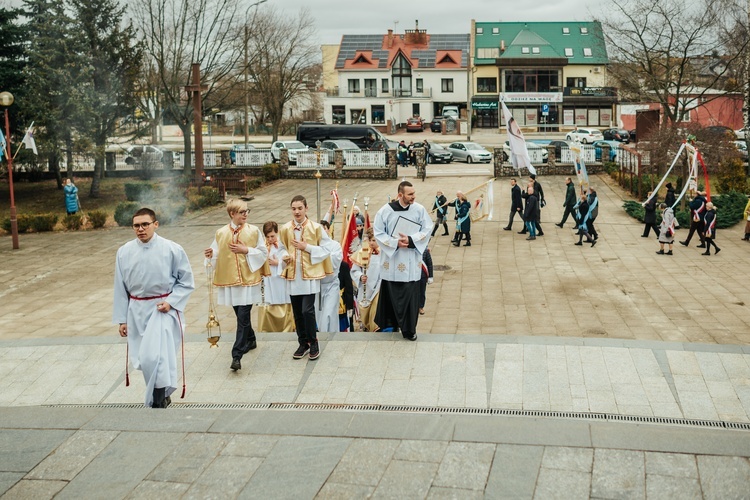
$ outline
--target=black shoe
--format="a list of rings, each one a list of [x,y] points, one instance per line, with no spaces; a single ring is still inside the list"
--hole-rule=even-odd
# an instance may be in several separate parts
[[[252,340],[249,344],[248,347],[248,351],[253,350],[257,348],[257,342],[256,340]]]
[[[234,358],[231,364],[230,369],[232,369],[234,371],[240,370],[241,368],[240,358]]]
[[[699,248],[706,248],[706,245],[704,244],[700,244],[695,247]]]
[[[446,236],[450,234],[447,232],[445,232],[440,235],[442,236]]]
[[[644,238],[648,238],[648,235],[642,234],[641,237]]]
[[[716,248],[715,253],[716,254],[718,254],[721,250],[720,248]]]
[[[596,245],[597,241],[595,238],[591,243],[591,246],[592,248]]]
[[[452,243],[454,246],[459,247],[460,245],[460,241],[458,240],[454,240]]]
[[[573,243],[577,246],[582,246],[582,242],[579,241],[580,242]]]
[[[673,255],[673,251],[671,250],[670,250],[665,254],[668,255]]]
[[[538,231],[537,236],[544,236],[544,233],[543,232],[539,232]]]
[[[710,256],[710,251],[705,251],[707,252],[703,252],[702,255],[706,255]]]
[[[417,340],[417,336],[418,335],[414,334],[410,336],[404,335],[402,336],[407,340],[411,341],[415,341]]]
[[[513,228],[510,227],[504,227],[503,230],[509,231]]]
[[[527,240],[535,240],[536,238],[537,237],[530,236],[525,239]]]
[[[665,253],[663,249],[659,251],[654,252],[657,254],[662,255],[666,254]]]
[[[528,232],[525,230],[521,230],[523,231],[519,231],[518,234],[525,234]]]
[[[471,246],[471,242],[469,241],[468,241],[463,245],[466,246]]]
[[[554,225],[558,226],[556,227],[563,228],[563,224],[562,223],[558,223]]]
[[[293,359],[300,359],[304,357],[310,349],[310,346],[306,344],[300,344],[298,348],[293,355]]]
[[[688,242],[684,241],[680,241],[679,243],[684,246],[688,246],[689,244]]]
[[[317,359],[320,355],[320,351],[318,342],[317,341],[310,345],[309,354],[309,360],[313,360]]]

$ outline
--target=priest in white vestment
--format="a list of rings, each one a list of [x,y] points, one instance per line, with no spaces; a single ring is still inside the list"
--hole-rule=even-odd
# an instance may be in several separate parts
[[[181,346],[185,327],[184,310],[190,295],[194,289],[193,273],[186,253],[181,246],[167,239],[159,237],[155,232],[159,225],[154,212],[146,207],[135,212],[132,221],[137,238],[121,246],[117,252],[115,265],[113,322],[119,325],[119,335],[127,338],[129,360],[135,369],[142,370],[146,384],[144,403],[147,407],[166,408],[171,402],[171,395],[178,386],[177,362],[176,352]],[[185,389],[184,370],[183,372],[183,397]],[[127,384],[130,377],[126,374]]]
[[[432,220],[427,210],[420,204],[415,202],[415,189],[409,181],[399,183],[397,199],[378,210],[373,226],[374,234],[379,244],[381,255],[381,276],[382,282],[375,321],[382,330],[389,328],[399,328],[404,338],[413,341],[417,339],[416,328],[418,318],[422,254],[427,247],[432,229]]]

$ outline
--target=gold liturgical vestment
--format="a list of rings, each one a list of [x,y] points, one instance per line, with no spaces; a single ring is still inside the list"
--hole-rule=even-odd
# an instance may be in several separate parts
[[[327,275],[333,274],[333,267],[330,256],[318,264],[312,264],[311,257],[307,251],[300,252],[302,260],[302,279],[307,280],[321,279]],[[322,226],[307,219],[302,225],[302,236],[301,240],[311,245],[320,246],[324,230]],[[284,247],[288,249],[289,254],[294,257],[297,253],[292,243],[295,238],[294,234],[295,224],[293,220],[283,225],[280,229],[279,234],[279,238]],[[282,271],[282,276],[288,280],[295,280],[296,265],[291,263]]]
[[[258,228],[244,223],[234,231],[230,224],[217,230],[215,237],[218,247],[226,250],[218,252],[214,275],[214,286],[220,287],[243,286],[252,286],[261,284],[262,276],[270,276],[270,271],[267,261],[263,266],[254,272],[251,271],[247,261],[246,255],[233,253],[229,249],[230,243],[241,243],[250,248],[255,248],[261,233]]]

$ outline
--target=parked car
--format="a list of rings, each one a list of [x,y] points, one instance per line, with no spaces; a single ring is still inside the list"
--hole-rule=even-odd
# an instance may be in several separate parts
[[[562,147],[569,148],[570,144],[570,141],[556,140],[552,140],[549,144],[555,147],[555,158],[559,160],[561,158],[562,154]]]
[[[597,129],[591,128],[580,128],[580,127],[566,134],[566,140],[573,141],[577,140],[584,144],[589,144],[595,141],[604,139],[601,131]]]
[[[329,163],[334,163],[334,150],[340,149],[346,151],[362,151],[354,142],[347,140],[343,140],[327,141],[323,141],[320,148],[328,150],[328,155]]]
[[[275,141],[271,147],[272,162],[278,162],[280,158],[281,149],[288,149],[289,163],[296,163],[297,157],[297,153],[310,150],[306,145],[298,141]]]
[[[430,123],[430,130],[433,132],[441,132],[442,130],[442,124],[445,118],[441,117],[435,117]]]
[[[419,117],[412,117],[407,120],[406,127],[406,132],[414,132],[412,131],[422,132],[425,127],[423,120]]]
[[[478,144],[473,142],[455,142],[446,147],[446,148],[453,156],[455,160],[462,160],[468,163],[480,162],[489,163],[492,158],[492,154],[484,148]]]
[[[428,153],[428,163],[451,163],[453,159],[453,154],[443,146],[439,144],[435,143],[430,143],[430,147]],[[413,143],[415,147],[424,147],[424,142]]]
[[[377,140],[367,149],[375,151],[381,151],[396,150],[398,146],[398,142],[388,139],[383,139]]]
[[[256,150],[255,146],[249,144],[246,146],[243,144],[236,144],[231,147],[230,152],[230,160],[232,165],[236,164],[236,157],[237,151],[241,151]]]
[[[543,163],[547,163],[549,154],[548,150],[545,143],[552,142],[545,140],[535,140],[531,141],[526,141],[527,150],[531,153],[533,151],[539,152],[541,155]],[[507,162],[509,160],[511,153],[509,141],[505,141],[503,148],[503,161]],[[532,156],[537,156],[536,154]]]
[[[602,131],[602,133],[604,140],[611,140],[626,143],[630,143],[630,136],[627,130],[615,128],[610,128]]]
[[[621,143],[619,141],[611,140],[600,140],[593,143],[595,150],[595,157],[596,161],[602,161],[602,145],[609,145],[610,149],[609,157],[609,161],[614,162],[616,161],[617,154]]]
[[[171,152],[168,152],[160,147],[152,145],[132,145],[126,149],[125,163],[129,165],[133,165],[137,167],[147,167],[154,168],[166,160],[165,156],[172,158]],[[167,155],[164,153],[170,153]]]

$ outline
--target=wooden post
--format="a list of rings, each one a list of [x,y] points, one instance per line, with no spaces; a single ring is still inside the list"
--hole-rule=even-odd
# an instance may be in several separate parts
[[[192,84],[185,87],[187,92],[192,93],[193,109],[194,142],[195,158],[195,185],[202,186],[204,182],[204,168],[203,147],[202,124],[202,101],[201,92],[208,90],[208,86],[200,84],[200,63],[192,63]],[[189,150],[184,153],[189,156]]]

